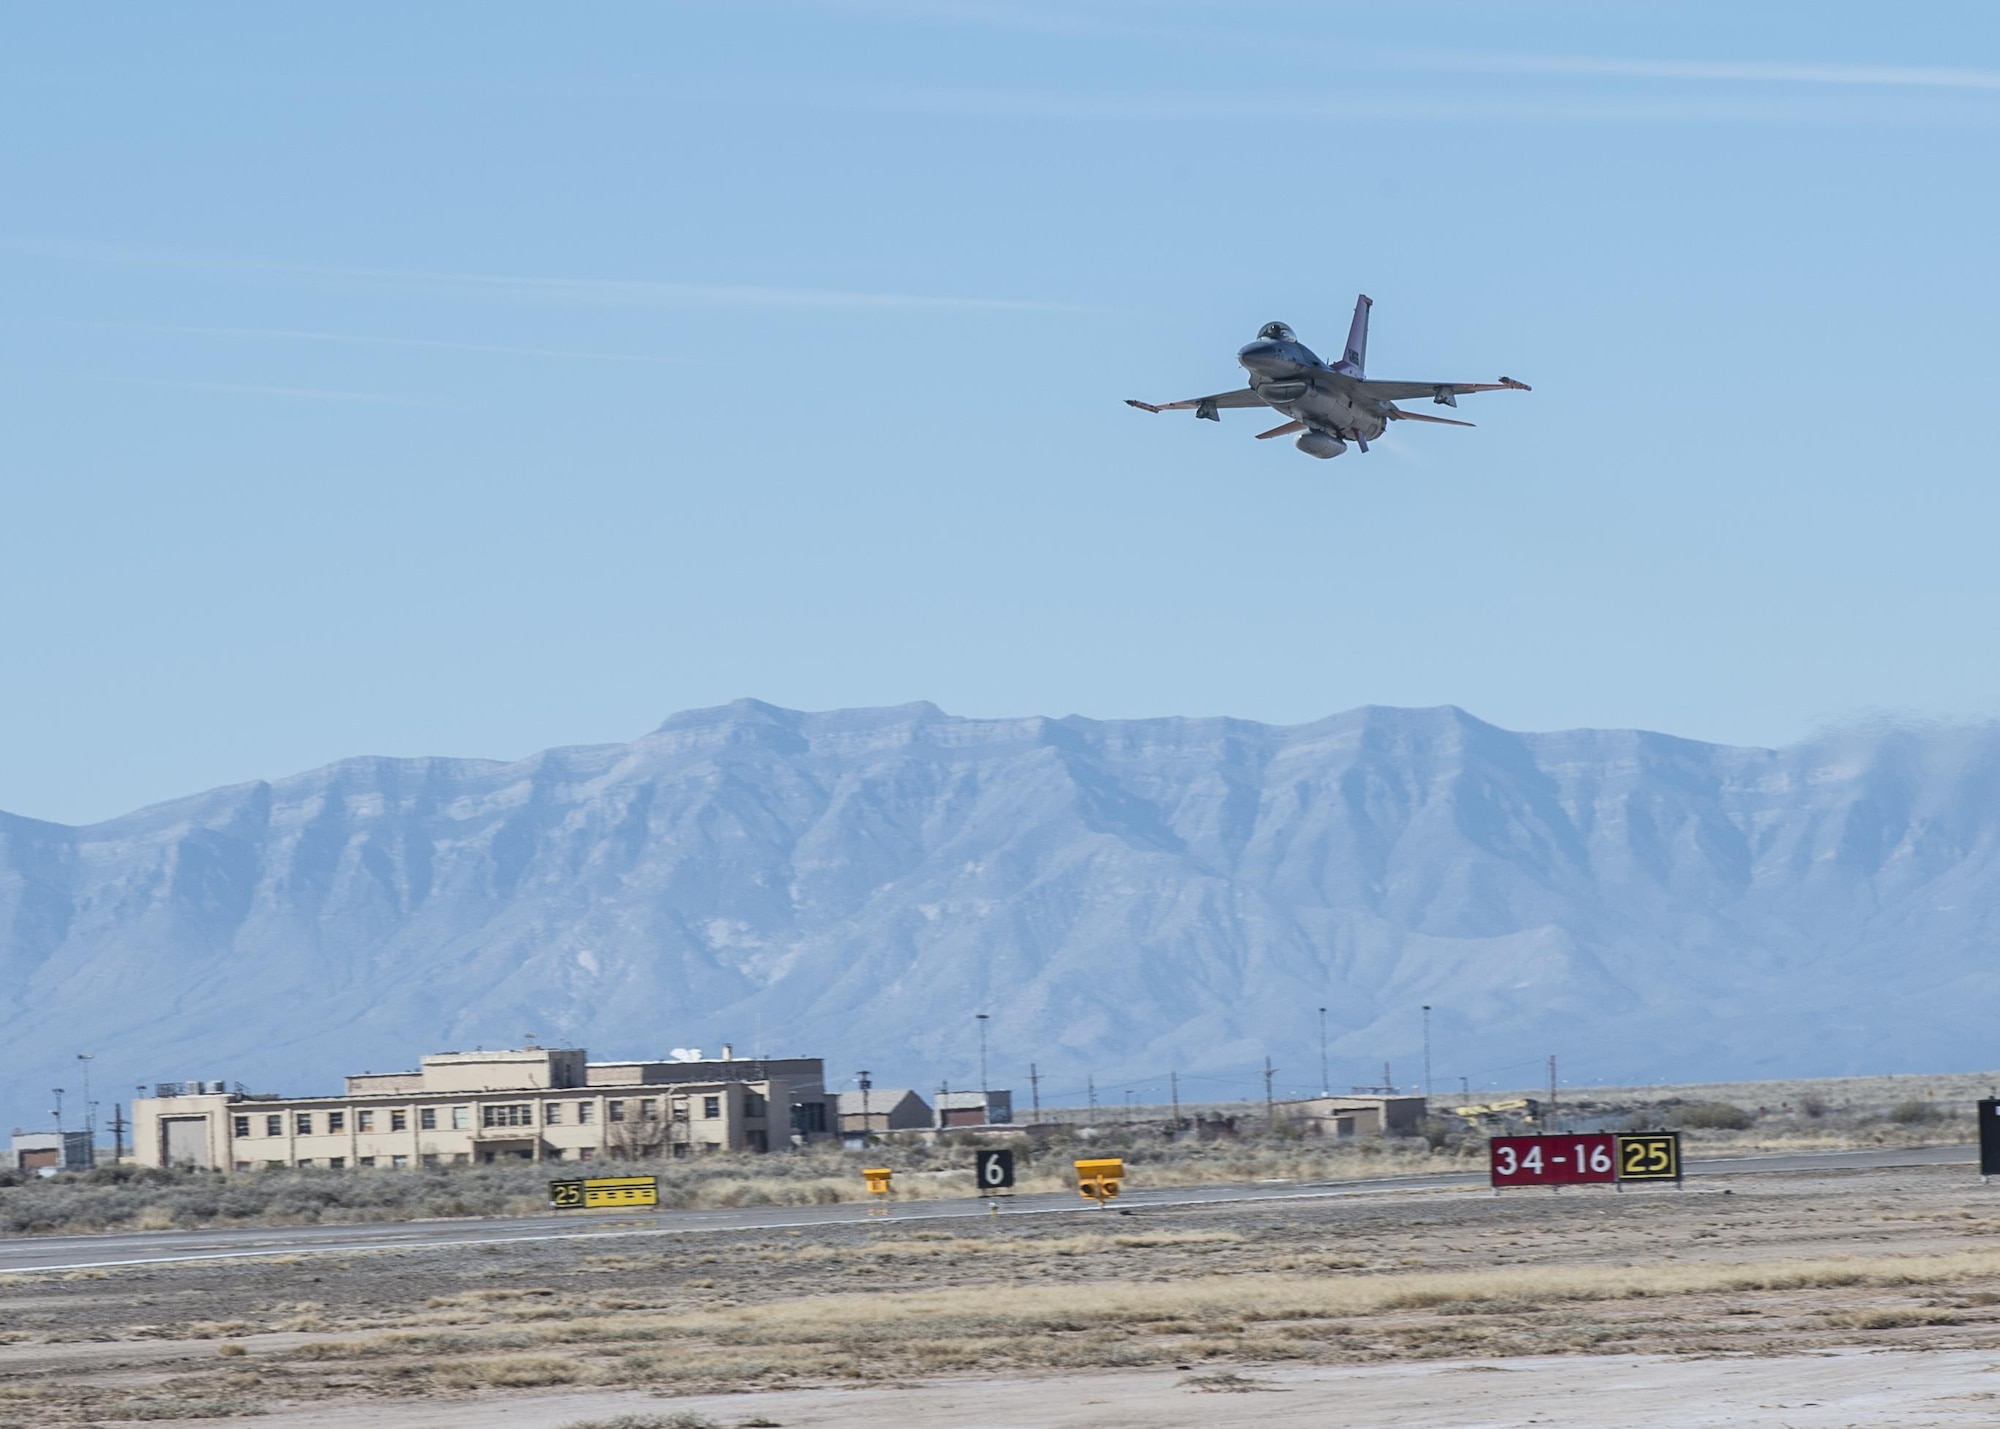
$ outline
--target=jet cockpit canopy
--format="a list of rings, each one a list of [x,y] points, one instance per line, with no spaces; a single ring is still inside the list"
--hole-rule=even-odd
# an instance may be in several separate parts
[[[1273,321],[1263,326],[1257,336],[1263,340],[1285,342],[1296,342],[1296,337],[1292,329],[1285,323]]]

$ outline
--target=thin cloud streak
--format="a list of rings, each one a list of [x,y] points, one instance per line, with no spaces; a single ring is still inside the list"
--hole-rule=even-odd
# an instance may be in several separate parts
[[[1030,300],[932,296],[764,286],[496,274],[291,263],[254,259],[222,259],[169,254],[94,243],[6,237],[0,243],[17,251],[60,259],[209,272],[263,275],[368,286],[509,296],[596,306],[665,308],[926,311],[1072,312],[1086,311],[1063,304]]]
[[[1965,90],[1988,92],[2000,91],[2000,70],[1949,67],[1921,67],[1782,61],[1688,61],[1628,59],[1594,56],[1522,55],[1436,52],[1378,54],[1375,62],[1401,69],[1432,72],[1561,77],[1658,79],[1678,81]]]
[[[1467,123],[1490,122],[1556,123],[1647,122],[1747,123],[1848,122],[1950,122],[2000,119],[2000,107],[1964,100],[1950,107],[1872,104],[1777,97],[1646,97],[1610,96],[1516,99],[1503,96],[1349,94],[1325,99],[1258,96],[1092,96],[981,91],[873,91],[793,95],[781,102],[894,112],[913,112],[965,117],[1079,122],[1240,121]]]
[[[434,407],[438,404],[387,394],[326,389],[90,374],[67,374],[76,380],[108,384],[207,391],[229,394],[410,407]]]
[[[305,330],[221,327],[122,324],[91,324],[121,330],[246,339],[298,340],[345,344],[417,348],[519,356],[666,365],[699,365],[700,360],[695,358],[497,345],[445,340],[393,337]]]

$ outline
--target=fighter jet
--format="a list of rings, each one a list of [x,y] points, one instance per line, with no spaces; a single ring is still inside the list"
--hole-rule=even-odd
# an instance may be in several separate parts
[[[1128,398],[1128,405],[1150,412],[1192,409],[1198,418],[1219,421],[1220,408],[1273,408],[1292,420],[1256,435],[1261,440],[1299,433],[1294,446],[1309,455],[1326,460],[1343,455],[1350,441],[1365,453],[1370,441],[1380,438],[1390,421],[1412,421],[1467,427],[1476,424],[1398,409],[1394,401],[1430,397],[1434,403],[1455,408],[1457,395],[1496,390],[1530,390],[1529,385],[1504,376],[1493,383],[1449,383],[1368,379],[1364,371],[1371,298],[1358,296],[1342,360],[1329,365],[1299,342],[1292,329],[1281,321],[1265,324],[1256,339],[1239,350],[1238,361],[1249,373],[1249,386],[1205,397],[1156,405]]]

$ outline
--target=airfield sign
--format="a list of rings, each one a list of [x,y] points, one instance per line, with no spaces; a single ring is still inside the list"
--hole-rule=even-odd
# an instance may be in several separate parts
[[[1490,1144],[1490,1180],[1494,1187],[1608,1183],[1617,1180],[1616,1135],[1606,1134],[1494,1137]]]
[[[1547,1186],[1681,1180],[1679,1133],[1667,1133],[1524,1136],[1493,1137],[1489,1144],[1489,1177],[1492,1187]]]
[[[561,1180],[550,1181],[550,1205],[556,1209],[584,1209],[657,1207],[659,1203],[657,1176],[631,1176]]]
[[[1010,1189],[1015,1185],[1014,1152],[1007,1149],[979,1150],[976,1162],[976,1180],[981,1192]]]
[[[1621,1134],[1617,1138],[1618,1179],[1621,1183],[1641,1181],[1680,1181],[1682,1174],[1678,1132]]]

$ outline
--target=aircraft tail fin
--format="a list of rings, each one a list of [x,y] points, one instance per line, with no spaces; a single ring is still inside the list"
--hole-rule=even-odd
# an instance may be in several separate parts
[[[1366,351],[1369,317],[1373,300],[1363,293],[1357,299],[1343,356],[1338,370],[1358,378],[1365,376]]]

